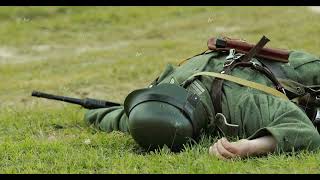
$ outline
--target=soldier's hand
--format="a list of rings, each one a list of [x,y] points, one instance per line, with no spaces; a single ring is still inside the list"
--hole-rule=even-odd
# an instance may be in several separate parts
[[[264,136],[256,139],[249,140],[247,139],[242,139],[238,141],[234,142],[229,142],[226,138],[222,138],[220,139],[209,148],[209,154],[217,156],[219,159],[223,159],[224,160],[233,158],[238,157],[246,157],[256,155],[263,155],[274,152],[276,148],[277,144],[277,143],[276,139],[272,136]]]
[[[234,142],[230,142],[225,138],[221,138],[209,148],[209,154],[217,156],[219,159],[223,159],[224,160],[233,158],[238,157],[245,157],[250,155],[251,153],[251,145],[250,140],[244,139]]]

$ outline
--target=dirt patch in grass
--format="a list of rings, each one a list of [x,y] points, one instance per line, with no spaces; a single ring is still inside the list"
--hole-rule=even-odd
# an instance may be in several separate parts
[[[2,47],[1,49],[0,47],[0,59],[10,58],[14,56],[15,54],[15,52],[11,49]]]
[[[112,50],[124,48],[130,45],[130,42],[126,41],[119,41],[108,45],[100,46],[102,45],[86,46],[86,45],[67,47],[69,46],[57,45],[52,45],[46,44],[28,47],[29,48],[21,48],[21,49],[13,47],[0,47],[0,64],[13,64],[31,62],[38,61],[47,60],[51,58],[56,58],[70,56],[78,56],[86,53],[111,51]]]
[[[40,60],[43,59],[43,56],[35,56],[29,52],[31,52],[31,51],[27,49],[21,49],[12,47],[8,47],[2,46],[4,47],[0,47],[0,64],[10,64],[23,63],[27,62]]]

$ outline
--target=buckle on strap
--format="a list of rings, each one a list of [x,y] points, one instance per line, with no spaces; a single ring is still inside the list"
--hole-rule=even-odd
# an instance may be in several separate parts
[[[222,133],[225,137],[229,136],[233,136],[234,137],[238,135],[239,129],[239,125],[233,124],[229,124],[227,121],[225,116],[221,113],[217,113],[215,116],[214,123],[216,126]]]
[[[234,59],[235,57],[236,50],[234,49],[230,49],[229,52],[229,54],[226,58],[226,60]]]
[[[229,54],[226,58],[226,61],[223,66],[225,68],[233,64],[234,64],[235,61],[241,58],[244,54],[241,54],[237,53],[236,55],[236,51],[235,49],[231,49],[229,50]]]
[[[232,60],[228,60],[224,63],[223,67],[225,68],[233,64],[235,60],[234,59]]]

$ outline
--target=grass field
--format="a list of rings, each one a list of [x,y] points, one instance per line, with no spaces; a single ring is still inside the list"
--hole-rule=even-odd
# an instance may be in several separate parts
[[[146,86],[162,71],[167,63],[175,64],[206,49],[206,42],[209,37],[223,35],[245,39],[255,43],[265,34],[271,41],[268,46],[290,49],[300,49],[319,55],[320,40],[320,15],[317,10],[306,7],[0,7],[0,151],[0,173],[206,173],[320,173],[320,153],[311,154],[306,152],[299,153],[293,156],[277,155],[225,162],[208,155],[208,148],[216,139],[204,138],[199,144],[180,153],[172,153],[165,148],[157,152],[149,153],[142,152],[129,135],[118,132],[104,133],[87,126],[83,120],[84,110],[75,105],[30,97],[32,89],[50,93],[84,98],[88,97],[122,102],[127,94],[134,89]]]

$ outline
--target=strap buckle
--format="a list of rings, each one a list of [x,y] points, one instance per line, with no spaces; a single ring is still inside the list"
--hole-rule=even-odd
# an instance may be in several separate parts
[[[234,58],[235,56],[236,50],[234,49],[230,49],[229,52],[229,54],[226,58],[226,60],[229,60]]]
[[[230,66],[240,59],[244,54],[236,54],[230,61],[230,59],[225,62],[223,66],[224,68]]]
[[[240,59],[240,56],[241,58],[244,54],[237,53],[236,55],[236,50],[234,49],[230,49],[229,52],[229,54],[226,58],[227,61],[225,62],[223,66],[224,68],[229,66],[233,64],[236,60]]]
[[[257,62],[251,61],[249,62],[253,65],[252,66],[256,68],[256,67],[260,66]]]
[[[217,113],[215,116],[214,123],[216,126],[220,131],[223,135],[224,136],[228,136],[233,137],[238,135],[239,129],[239,125],[233,124],[229,124],[227,121],[225,116],[221,113]]]
[[[233,64],[235,60],[234,59],[232,60],[227,60],[224,64],[223,66],[224,68],[229,66]]]

